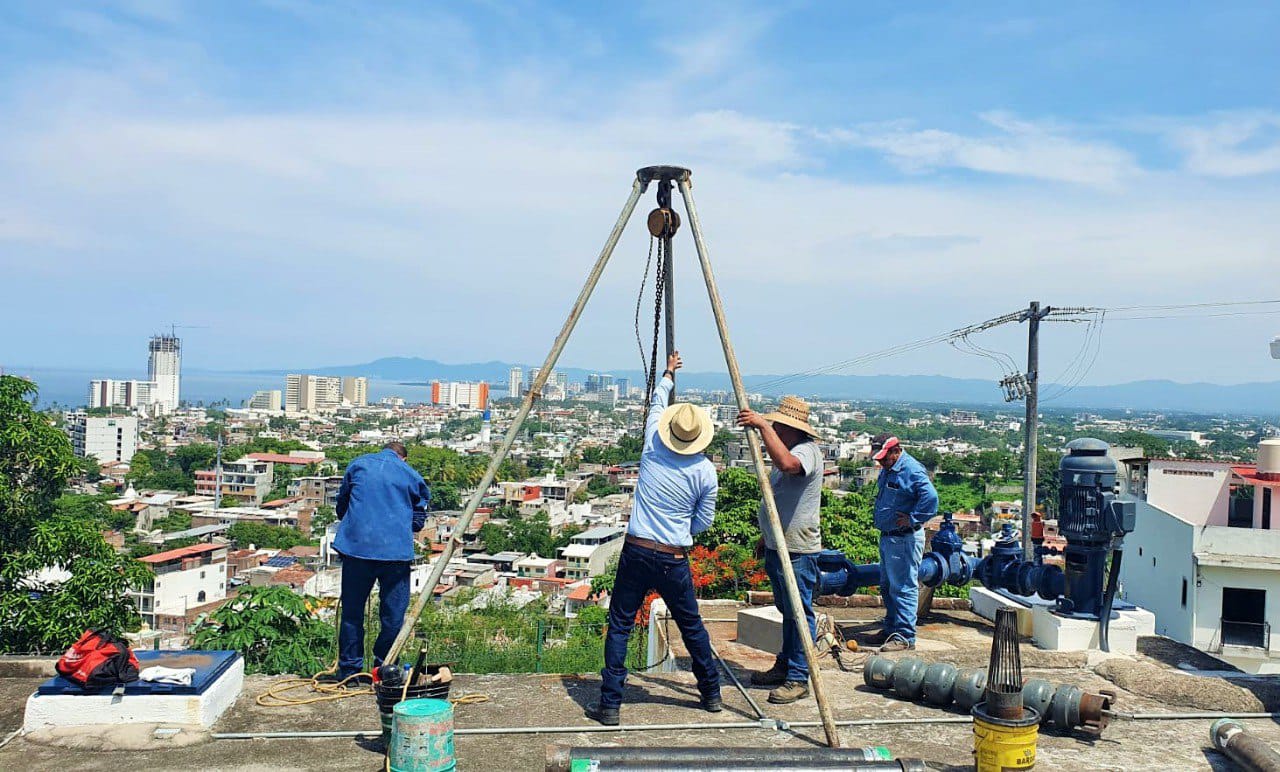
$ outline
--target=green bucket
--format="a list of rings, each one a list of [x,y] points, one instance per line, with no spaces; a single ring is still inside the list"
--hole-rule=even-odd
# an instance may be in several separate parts
[[[448,700],[425,699],[411,699],[394,706],[391,740],[388,751],[390,767],[393,772],[447,772],[455,768],[453,733],[453,706]]]

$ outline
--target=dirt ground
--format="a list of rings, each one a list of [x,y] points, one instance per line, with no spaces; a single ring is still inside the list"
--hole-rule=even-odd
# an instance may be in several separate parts
[[[692,723],[694,730],[595,732],[581,710],[598,695],[598,676],[503,675],[459,676],[452,695],[483,694],[489,701],[456,706],[457,729],[561,726],[582,729],[552,734],[457,735],[456,748],[459,770],[541,770],[548,745],[696,746],[703,747],[769,746],[800,747],[824,744],[820,727],[717,729],[716,725],[756,720],[748,702],[726,681],[724,692],[726,711],[715,716],[699,710],[692,675],[682,671],[631,675],[621,721],[626,725]],[[383,769],[376,708],[371,695],[292,708],[259,708],[253,700],[273,679],[248,677],[242,697],[213,730],[220,733],[337,730],[368,730],[368,737],[329,739],[198,740],[198,745],[180,748],[156,739],[143,750],[115,751],[57,748],[20,736],[0,751],[0,770],[94,770],[124,767],[152,770],[274,770]],[[1116,721],[1100,740],[1041,733],[1037,770],[1230,770],[1233,765],[1211,748],[1207,720]],[[967,723],[850,726],[839,730],[845,746],[886,745],[898,758],[921,758],[938,770],[972,769],[972,728]],[[929,719],[961,717],[958,713],[912,704],[865,687],[859,670],[865,653],[845,658],[854,672],[844,672],[832,660],[823,665],[826,686],[838,720]],[[985,665],[990,626],[963,612],[949,612],[925,623],[917,656],[967,665]],[[1028,645],[1024,647],[1024,675],[1095,690],[1115,686],[1093,672],[1082,655],[1041,652]],[[767,667],[772,656],[734,643],[729,622],[710,622],[718,649],[745,683],[751,668]],[[0,678],[0,740],[21,723],[22,705],[40,678],[26,677]],[[766,689],[748,689],[770,718],[791,722],[816,721],[818,711],[812,698],[781,708],[765,702]],[[1117,709],[1128,712],[1183,710],[1120,688]],[[838,614],[848,634],[867,627],[875,609],[847,609]],[[1167,669],[1177,668],[1183,654],[1163,644],[1150,648],[1161,657],[1138,657]],[[1280,748],[1280,727],[1270,720],[1249,720],[1246,727]],[[707,616],[732,617],[727,609]]]

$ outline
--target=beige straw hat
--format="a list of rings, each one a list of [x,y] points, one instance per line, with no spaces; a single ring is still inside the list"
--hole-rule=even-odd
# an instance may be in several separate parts
[[[663,443],[674,452],[683,455],[691,455],[703,451],[710,443],[714,435],[713,423],[706,411],[696,405],[681,402],[667,407],[660,416],[658,430],[659,436]]]
[[[763,418],[771,422],[784,424],[804,432],[815,439],[819,437],[818,431],[809,422],[810,407],[808,403],[799,397],[791,396],[783,396],[777,411],[765,414]]]

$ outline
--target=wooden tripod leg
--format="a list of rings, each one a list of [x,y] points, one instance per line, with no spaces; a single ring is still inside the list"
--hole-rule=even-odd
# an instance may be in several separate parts
[[[472,520],[481,501],[495,478],[498,468],[505,459],[564,348],[604,270],[626,225],[647,185],[637,178],[627,201],[562,328],[508,431],[461,515],[450,539],[446,541],[444,551],[437,559],[421,592],[407,615],[385,661],[395,662],[426,605],[433,598],[434,590]]]
[[[829,747],[840,748],[840,740],[826,693],[815,647],[803,608],[776,504],[765,468],[760,439],[757,431],[747,428],[745,433],[753,463],[761,489],[770,532],[778,552],[792,619],[800,633],[821,720]],[[727,365],[734,389],[739,409],[747,409],[749,405],[738,364],[730,339],[722,303],[718,292],[692,196],[689,176],[687,174],[677,181],[685,206]]]

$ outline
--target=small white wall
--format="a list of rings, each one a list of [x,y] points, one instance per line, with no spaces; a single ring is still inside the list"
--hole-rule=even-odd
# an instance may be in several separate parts
[[[218,562],[182,571],[175,571],[155,576],[155,613],[180,615],[185,613],[187,609],[226,598],[227,562]],[[199,600],[199,593],[203,590],[206,594],[205,600]]]
[[[1123,559],[1121,569],[1122,599],[1155,613],[1155,632],[1184,643],[1192,644],[1194,623],[1197,615],[1194,554],[1197,535],[1195,526],[1145,502],[1138,502],[1135,531],[1125,537]],[[1182,581],[1186,579],[1188,586],[1188,600],[1185,608],[1181,601]]]
[[[1195,525],[1227,525],[1229,508],[1231,470],[1229,464],[1213,462],[1153,460],[1149,464],[1146,502]]]

